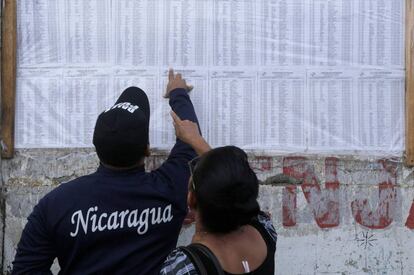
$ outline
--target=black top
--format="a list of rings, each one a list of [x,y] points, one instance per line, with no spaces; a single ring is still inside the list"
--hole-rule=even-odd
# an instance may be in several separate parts
[[[262,264],[256,269],[252,271],[247,273],[242,273],[244,274],[261,275],[265,275],[274,274],[274,271],[275,257],[274,257],[276,249],[276,245],[275,241],[260,222],[256,219],[249,225],[251,225],[257,229],[261,235],[265,242],[267,247],[267,254],[266,258]],[[235,275],[235,274],[224,271],[225,275]]]
[[[50,267],[56,257],[61,268],[60,274],[158,274],[161,266],[168,253],[175,248],[181,226],[187,210],[186,200],[188,181],[190,174],[187,162],[196,156],[194,150],[188,145],[178,140],[167,159],[160,168],[148,173],[142,167],[122,172],[109,169],[101,165],[96,172],[61,185],[46,195],[35,207],[29,218],[21,237],[13,265],[13,274],[50,274]],[[170,93],[170,105],[180,118],[197,121],[193,106],[186,91],[181,88]]]
[[[244,273],[242,274],[261,275],[267,275],[274,274],[274,261],[276,248],[277,236],[276,232],[269,217],[265,213],[260,213],[250,224],[258,230],[265,242],[267,247],[267,254],[266,258],[262,264],[256,269],[248,273]],[[177,274],[188,275],[199,275],[199,274],[191,259],[179,248],[173,251],[168,257],[164,263],[160,273],[162,275],[173,275]],[[227,275],[237,275],[239,274],[234,274],[223,271]]]

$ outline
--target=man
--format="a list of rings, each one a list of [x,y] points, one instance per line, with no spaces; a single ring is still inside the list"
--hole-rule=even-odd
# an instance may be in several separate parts
[[[125,90],[114,105],[98,117],[95,128],[93,140],[101,164],[96,172],[61,185],[44,197],[34,209],[22,234],[13,265],[13,274],[50,274],[50,266],[57,256],[62,274],[158,274],[161,265],[168,253],[175,247],[181,226],[187,211],[186,199],[189,174],[188,161],[210,148],[201,136],[198,128],[196,115],[188,94],[191,88],[180,75],[170,70],[166,96],[169,100],[177,136],[177,140],[168,158],[161,167],[149,173],[144,171],[144,158],[149,155],[149,105],[148,98],[142,90],[132,87]]]

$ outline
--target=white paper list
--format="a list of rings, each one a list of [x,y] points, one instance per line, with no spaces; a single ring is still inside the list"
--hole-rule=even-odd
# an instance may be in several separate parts
[[[207,65],[207,47],[208,39],[207,35],[208,27],[208,20],[211,20],[208,10],[208,1],[169,0],[164,0],[161,5],[162,15],[162,32],[159,33],[159,38],[162,42],[160,52],[162,52],[162,65],[167,66],[173,64],[176,66],[203,66]]]
[[[60,2],[63,15],[64,24],[63,31],[65,34],[65,44],[66,62],[71,65],[76,64],[81,65],[93,63],[100,64],[105,64],[110,62],[110,55],[112,55],[110,47],[110,39],[113,33],[110,33],[111,23],[111,17],[110,0],[72,0]]]
[[[210,116],[207,120],[211,123],[208,127],[211,129],[209,133],[208,139],[213,146],[234,144],[240,146],[248,146],[256,142],[256,133],[257,119],[256,115],[257,111],[255,107],[257,101],[256,78],[256,73],[241,71],[214,71],[210,73],[210,90],[208,103],[209,112]]]
[[[257,4],[252,1],[231,1],[213,0],[211,3],[213,11],[213,18],[210,23],[213,25],[211,39],[213,40],[212,51],[212,64],[215,66],[248,66],[255,65],[256,61],[256,38],[255,40],[256,28],[255,23]]]
[[[352,144],[354,118],[353,111],[355,94],[353,90],[353,76],[352,72],[336,71],[308,71],[309,95],[309,116],[305,118],[309,134],[309,148],[317,149],[335,147],[343,150]]]
[[[17,30],[18,28],[17,37],[18,49],[17,54],[18,64],[21,66],[26,66],[30,65],[39,67],[40,66],[53,66],[62,65],[63,57],[59,43],[62,39],[59,27],[60,22],[58,15],[59,10],[57,1],[50,0],[48,1],[42,0],[44,1],[17,1]]]
[[[190,95],[198,117],[203,135],[214,146],[233,144],[250,150],[285,152],[328,152],[372,154],[381,153],[401,155],[404,149],[404,59],[405,7],[404,0],[258,0],[72,0],[18,0],[18,76],[16,130],[16,147],[91,147],[94,124],[99,113],[114,104],[121,92],[131,86],[141,87],[147,93],[151,104],[150,141],[152,147],[167,149],[174,145],[175,137],[167,98],[163,98],[167,81],[167,68],[174,67],[194,88]]]
[[[365,0],[359,0],[355,2],[355,10],[354,21],[356,24],[355,30],[358,33],[354,35],[357,39],[355,45],[358,48],[357,63],[361,65],[366,65],[379,67],[402,68],[404,65],[404,27],[405,1],[387,1]]]
[[[112,7],[114,22],[113,38],[115,38],[114,43],[114,47],[115,63],[119,65],[150,66],[154,66],[158,65],[158,45],[160,35],[156,35],[162,25],[159,23],[160,17],[158,11],[160,7],[159,1],[147,0],[118,0],[112,2]]]
[[[355,110],[358,121],[354,143],[363,148],[374,150],[392,151],[396,148],[403,148],[404,144],[404,131],[400,131],[404,128],[404,91],[405,87],[404,80],[404,74],[400,72],[380,71],[364,71],[359,74],[356,80],[357,87],[355,89],[358,93],[358,102],[354,105],[358,108]]]
[[[260,145],[269,148],[274,148],[279,150],[286,149],[286,147],[306,149],[304,121],[305,117],[305,95],[306,71],[263,71],[259,73],[259,78],[258,107],[259,113],[258,121],[260,125],[258,139]]]
[[[18,71],[16,109],[16,125],[15,123],[16,138],[15,142],[17,147],[24,145],[27,147],[59,147],[65,144],[63,140],[65,133],[64,125],[68,114],[61,109],[64,107],[62,85],[62,79],[61,70],[39,69],[31,69],[33,70]],[[43,76],[48,75],[48,77]]]
[[[302,65],[305,61],[305,53],[304,51],[306,47],[305,43],[305,11],[306,9],[305,0],[283,0],[279,1],[269,0],[264,0],[256,17],[256,24],[259,28],[256,32],[260,30],[258,40],[260,41],[259,64],[265,66],[275,66]]]
[[[308,4],[309,10],[307,14],[309,17],[309,44],[310,48],[309,57],[309,65],[326,66],[347,65],[351,64],[354,50],[353,43],[352,29],[353,1],[345,0],[315,0]]]

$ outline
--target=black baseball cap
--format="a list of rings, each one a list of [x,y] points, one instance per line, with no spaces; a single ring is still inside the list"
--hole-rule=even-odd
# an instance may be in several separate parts
[[[114,105],[99,115],[96,122],[93,137],[93,143],[99,158],[103,163],[117,167],[127,167],[135,164],[144,157],[145,151],[149,143],[149,130],[150,108],[148,98],[144,91],[136,87],[129,87],[122,93]]]

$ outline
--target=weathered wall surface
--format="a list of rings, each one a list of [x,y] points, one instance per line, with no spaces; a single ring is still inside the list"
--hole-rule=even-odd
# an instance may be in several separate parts
[[[414,253],[410,252],[414,244],[414,206],[411,217],[410,212],[414,197],[414,171],[403,167],[400,159],[389,160],[357,159],[350,157],[296,157],[251,157],[251,164],[262,180],[283,173],[302,180],[300,185],[279,184],[275,185],[262,185],[259,198],[263,209],[270,212],[279,235],[276,259],[277,274],[414,274]],[[4,251],[3,264],[4,272],[10,270],[16,247],[27,217],[38,200],[55,186],[77,177],[94,171],[98,164],[95,153],[89,149],[67,150],[51,150],[19,150],[13,160],[6,160],[1,163],[5,202]],[[193,231],[193,227],[184,227],[180,239],[180,244],[189,242]],[[157,167],[163,159],[162,155],[155,155],[148,160],[147,169]]]

